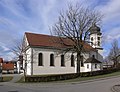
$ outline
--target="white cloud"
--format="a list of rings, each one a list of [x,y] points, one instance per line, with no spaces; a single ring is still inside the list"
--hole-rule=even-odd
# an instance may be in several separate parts
[[[66,9],[67,6],[69,2],[73,3],[73,4],[77,3],[84,4],[84,6],[94,6],[99,2],[96,0],[0,0],[0,6],[3,6],[4,10],[4,12],[0,9],[5,15],[0,14],[0,42],[3,43],[3,47],[0,48],[4,49],[4,52],[7,51],[10,46],[14,45],[13,42],[15,39],[22,38],[25,31],[34,32],[40,33],[49,34],[49,30],[48,27],[51,27],[57,20],[59,12],[62,9]],[[104,15],[105,13],[105,16],[103,20],[103,23],[106,30],[104,30],[105,36],[105,41],[107,42],[111,42],[111,40],[120,38],[120,26],[119,28],[120,24],[120,11],[119,13],[120,5],[120,0],[108,0],[104,5],[100,4],[98,4],[96,8],[99,10],[101,10]],[[4,56],[8,54],[9,57],[13,56],[12,52],[9,52],[4,55]],[[103,3],[104,0],[102,0]],[[6,56],[5,58],[7,58]],[[119,26],[116,26],[117,25]]]
[[[114,28],[109,31],[106,32],[104,38],[105,42],[109,42],[110,43],[115,39],[119,39],[120,37],[120,27],[116,28]]]
[[[120,17],[120,11],[119,13],[120,9],[120,0],[109,0],[106,4],[98,6],[96,8],[101,11],[104,15],[103,22],[108,22],[106,23],[110,22],[114,22],[118,20],[119,19],[120,19],[119,15]]]

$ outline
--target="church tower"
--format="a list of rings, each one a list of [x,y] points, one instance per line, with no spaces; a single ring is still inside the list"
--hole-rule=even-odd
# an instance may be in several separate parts
[[[98,53],[102,55],[103,50],[101,41],[102,39],[102,34],[100,28],[101,27],[99,27],[95,24],[94,23],[90,29],[90,45],[94,48],[98,50]]]

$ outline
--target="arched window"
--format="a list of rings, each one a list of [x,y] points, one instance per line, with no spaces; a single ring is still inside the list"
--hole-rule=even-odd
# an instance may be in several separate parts
[[[64,55],[61,55],[61,66],[65,66],[64,57]]]
[[[74,55],[72,53],[71,58],[71,67],[75,66],[74,65]]]
[[[97,64],[95,64],[95,69],[97,69]]]
[[[98,40],[100,40],[100,37],[98,37]]]
[[[43,66],[43,55],[44,54],[40,53],[38,55],[38,66]]]
[[[98,46],[100,46],[100,42],[98,40]]]
[[[87,69],[89,69],[89,64],[87,64]]]
[[[91,41],[93,41],[93,37],[91,37]]]
[[[54,66],[54,54],[50,54],[50,66]]]

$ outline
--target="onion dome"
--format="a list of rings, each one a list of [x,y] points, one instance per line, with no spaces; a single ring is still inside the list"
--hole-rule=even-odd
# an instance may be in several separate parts
[[[90,27],[90,34],[93,34],[97,33],[99,35],[103,34],[99,31],[101,31],[100,28],[101,27],[98,27],[95,23],[91,26],[93,27]]]

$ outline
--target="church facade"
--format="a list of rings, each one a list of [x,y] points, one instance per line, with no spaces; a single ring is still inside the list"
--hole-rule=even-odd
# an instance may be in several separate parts
[[[77,54],[75,52],[74,54],[70,51],[65,54],[60,54],[58,53],[62,47],[57,44],[58,43],[52,43],[54,42],[50,39],[57,39],[57,37],[53,36],[40,34],[30,33],[25,33],[24,38],[23,44],[25,48],[25,52],[23,55],[24,60],[23,63],[23,68],[25,67],[27,76],[28,75],[38,75],[55,74],[62,74],[73,73],[77,73],[76,69],[77,67],[77,63],[76,65],[77,60],[76,58]],[[94,26],[91,30],[90,38],[91,44],[87,44],[87,42],[84,46],[85,48],[85,52],[81,55],[84,57],[81,57],[83,62],[83,63],[80,64],[80,72],[88,72],[93,71],[102,70],[102,63],[103,59],[102,52],[103,49],[101,47],[101,35],[102,35],[99,28],[95,24]]]

